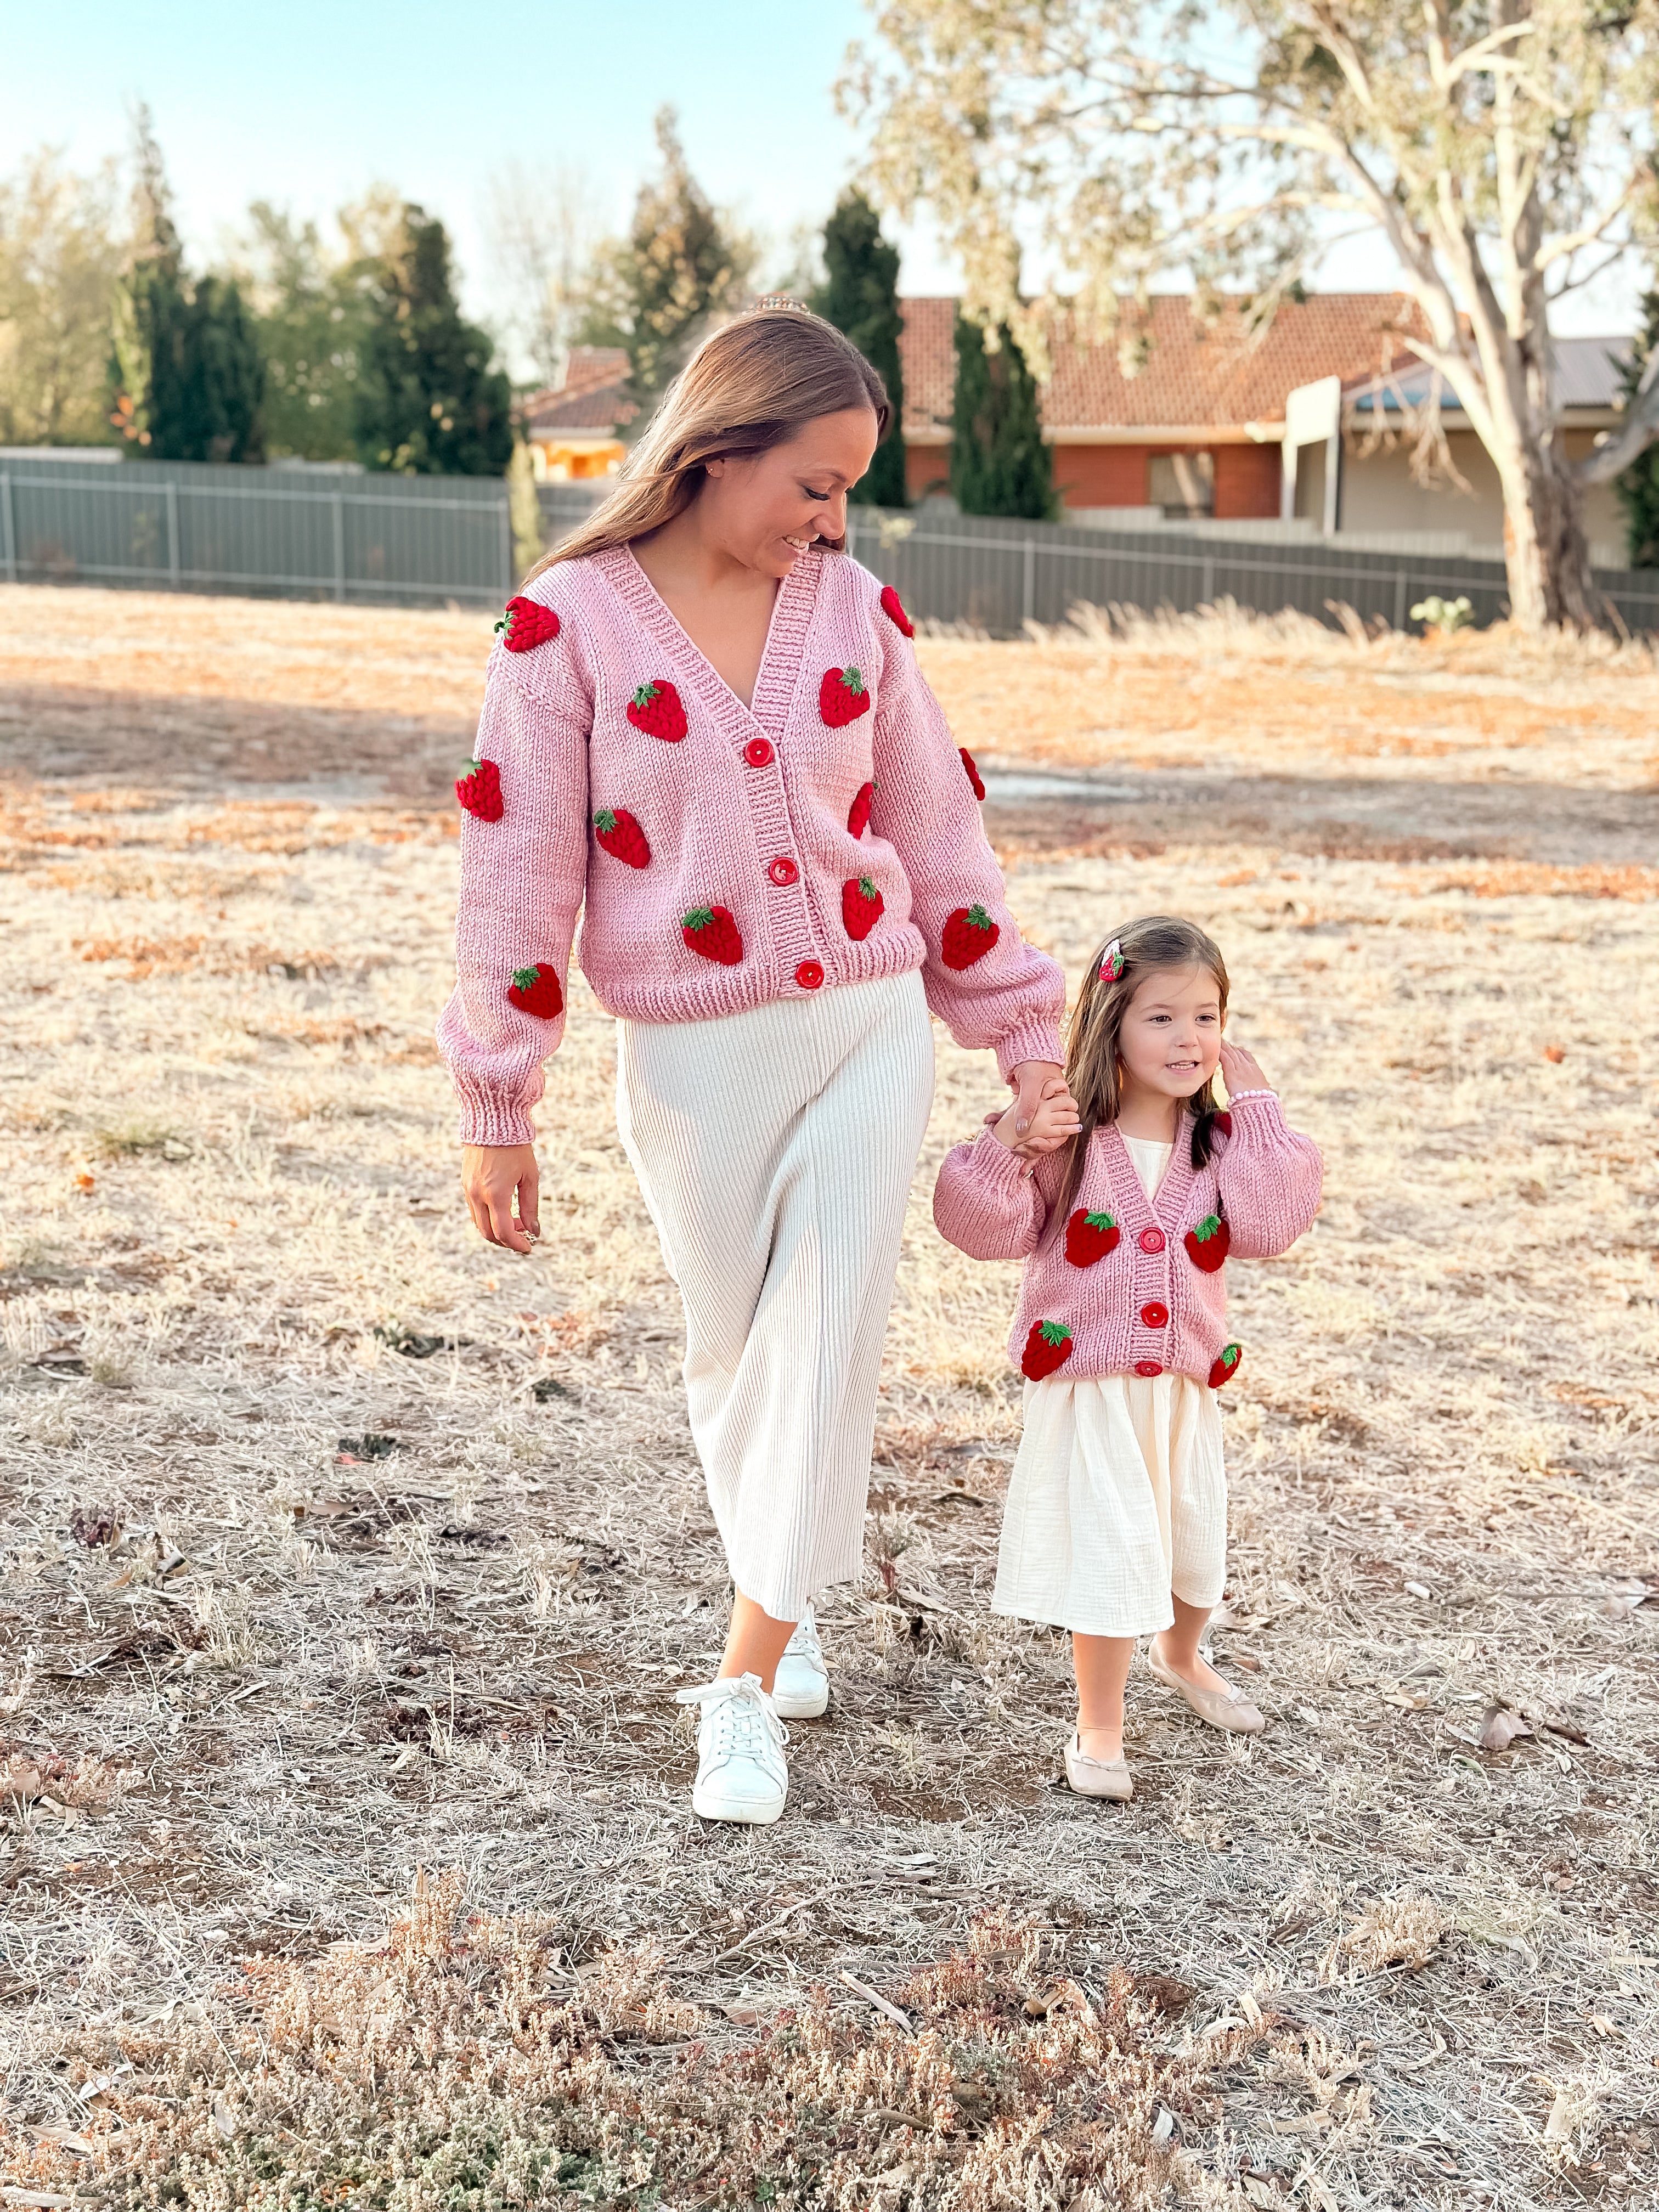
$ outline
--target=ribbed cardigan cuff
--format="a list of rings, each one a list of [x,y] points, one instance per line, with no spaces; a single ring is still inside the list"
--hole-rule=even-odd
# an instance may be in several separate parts
[[[1030,1164],[996,1138],[993,1128],[988,1123],[975,1143],[967,1161],[974,1179],[994,1189],[1012,1190],[1030,1176]]]
[[[468,1146],[501,1147],[532,1144],[536,1132],[528,1109],[511,1097],[489,1090],[460,1067],[452,1067],[455,1090],[461,1108],[459,1141]]]
[[[1027,1061],[1036,1060],[1064,1066],[1066,1058],[1057,1026],[1052,1021],[1034,1017],[998,1039],[995,1048],[1000,1072],[1006,1080],[1014,1068]]]

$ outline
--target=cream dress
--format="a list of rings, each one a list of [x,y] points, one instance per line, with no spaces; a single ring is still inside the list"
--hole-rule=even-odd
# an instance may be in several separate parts
[[[1194,1606],[1212,1607],[1222,1596],[1224,1578],[1226,1493],[1220,1418],[1214,1391],[1194,1376],[1166,1372],[1158,1376],[1050,1376],[1024,1388],[1024,1427],[1005,1509],[993,1611],[1103,1637],[1139,1636],[1172,1625],[1171,1592]],[[1149,1198],[1154,1197],[1173,1152],[1170,1145],[1125,1137],[1125,1148]]]

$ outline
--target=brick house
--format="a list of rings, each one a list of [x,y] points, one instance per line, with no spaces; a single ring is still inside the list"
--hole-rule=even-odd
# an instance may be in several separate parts
[[[1057,494],[1067,513],[1151,507],[1222,520],[1273,520],[1280,516],[1286,397],[1293,389],[1334,374],[1346,385],[1391,364],[1399,354],[1398,332],[1419,325],[1414,303],[1401,294],[1328,294],[1283,307],[1263,336],[1253,343],[1234,309],[1210,325],[1199,325],[1185,295],[1160,295],[1152,303],[1150,351],[1138,375],[1125,376],[1113,346],[1087,346],[1060,337],[1053,346],[1053,374],[1040,401]],[[907,478],[914,497],[942,484],[947,473],[955,367],[953,299],[921,296],[902,301]]]
[[[626,450],[617,432],[631,416],[634,410],[622,397],[629,362],[623,349],[577,346],[569,349],[562,383],[534,394],[524,405],[525,434],[537,481],[552,483],[600,477],[614,474]]]

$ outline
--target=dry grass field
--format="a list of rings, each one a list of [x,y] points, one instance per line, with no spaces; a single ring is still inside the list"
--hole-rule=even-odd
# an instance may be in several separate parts
[[[479,697],[488,618],[12,587],[0,592],[4,898],[0,921],[0,2174],[8,2206],[367,2207],[465,2212],[534,2203],[946,2209],[1641,2205],[1658,2202],[1659,1182],[1659,670],[1644,647],[1370,639],[1229,616],[1085,626],[1015,644],[924,638],[923,663],[992,783],[988,815],[1024,926],[1071,969],[1112,918],[1174,908],[1217,933],[1235,972],[1234,1020],[1328,1161],[1322,1216],[1288,1260],[1232,1270],[1243,1370],[1224,1400],[1234,1486],[1231,1586],[1216,1654],[1270,1714],[1264,1738],[1222,1741],[1140,1674],[1130,1690],[1131,1808],[1096,1807],[1056,1786],[1069,1684],[1063,1643],[985,1609],[1018,1399],[1002,1353],[1012,1271],[965,1264],[931,1228],[933,1170],[991,1100],[994,1071],[945,1038],[887,1352],[865,1582],[825,1606],[832,1712],[794,1730],[790,1811],[771,1832],[703,1828],[689,1813],[692,1724],[672,1693],[712,1667],[727,1592],[678,1389],[679,1314],[611,1121],[612,1030],[581,985],[542,1116],[544,1243],[527,1262],[482,1246],[464,1222],[433,1019],[447,990],[456,829],[448,785]]]

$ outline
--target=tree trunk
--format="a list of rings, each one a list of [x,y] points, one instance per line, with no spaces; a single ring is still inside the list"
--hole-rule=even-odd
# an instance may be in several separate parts
[[[1517,438],[1512,453],[1497,455],[1505,503],[1504,548],[1510,599],[1510,618],[1520,629],[1534,634],[1560,625],[1583,630],[1598,626],[1601,615],[1601,595],[1594,580],[1583,525],[1580,488],[1556,439],[1532,447]]]

